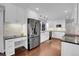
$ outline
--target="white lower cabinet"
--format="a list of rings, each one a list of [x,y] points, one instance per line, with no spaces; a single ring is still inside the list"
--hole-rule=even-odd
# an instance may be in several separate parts
[[[14,46],[15,48],[14,44],[14,40],[12,39],[8,39],[10,40],[5,40],[5,54],[8,56],[15,54],[15,49]]]
[[[79,56],[79,45],[70,43],[62,42],[61,43],[61,56]]]
[[[15,48],[17,48],[23,46],[27,49],[27,37],[20,37],[22,38],[17,38],[5,40],[5,55],[8,56],[15,54]]]
[[[49,39],[49,32],[41,32],[40,39],[40,41],[41,43]]]
[[[52,37],[61,39],[62,41],[65,34],[65,32],[52,32]]]
[[[27,37],[20,37],[22,38],[18,38],[14,39],[15,47],[16,48],[20,48],[18,47],[24,46],[27,50]]]

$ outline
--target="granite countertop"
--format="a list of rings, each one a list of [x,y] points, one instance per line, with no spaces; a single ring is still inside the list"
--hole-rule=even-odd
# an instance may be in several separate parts
[[[77,35],[75,35],[71,34],[73,35],[68,34],[63,37],[65,39],[63,40],[62,41],[70,43],[79,45],[79,36]]]
[[[42,33],[48,32],[50,31],[45,30],[47,31],[39,31]]]
[[[50,28],[46,31],[58,32],[65,32],[66,31],[65,28]]]
[[[49,31],[54,32],[66,32],[63,30],[48,30],[46,31],[41,31],[41,33],[47,32],[51,32]]]
[[[27,37],[25,36],[8,36],[3,38],[6,40],[11,39],[12,39],[24,37]]]

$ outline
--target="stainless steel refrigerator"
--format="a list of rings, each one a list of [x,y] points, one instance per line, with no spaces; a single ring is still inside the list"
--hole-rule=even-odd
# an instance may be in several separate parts
[[[27,23],[28,21],[27,26],[28,38],[28,50],[30,50],[40,45],[40,21],[35,19],[29,18],[28,19]]]

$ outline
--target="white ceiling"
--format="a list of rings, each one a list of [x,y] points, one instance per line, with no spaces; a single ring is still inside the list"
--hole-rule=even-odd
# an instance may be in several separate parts
[[[70,13],[72,13],[74,10],[74,8],[76,4],[72,3],[15,3],[15,5],[16,5],[23,8],[28,9],[28,8],[32,9],[36,11],[35,8],[39,8],[39,11],[37,11],[41,14],[47,15],[49,20],[54,20],[63,19],[61,18],[65,17],[65,15],[66,15],[64,11],[66,10],[67,11]]]

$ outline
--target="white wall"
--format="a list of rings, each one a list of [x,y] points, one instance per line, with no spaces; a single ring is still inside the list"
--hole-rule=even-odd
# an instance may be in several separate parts
[[[2,52],[3,54],[4,50],[4,45],[3,32],[3,10],[0,5],[0,52]]]
[[[13,23],[9,24],[6,24],[5,27],[5,34],[6,38],[8,36],[14,36],[15,35],[20,36],[22,33],[22,29],[23,29],[21,24]]]
[[[65,19],[61,19],[61,21],[59,18],[58,20],[54,20],[48,21],[49,27],[50,28],[56,28],[57,23],[58,24],[61,24],[63,26],[60,28],[65,28]]]
[[[38,19],[38,13],[34,11],[29,9],[28,11],[27,9],[27,17],[29,18]]]

